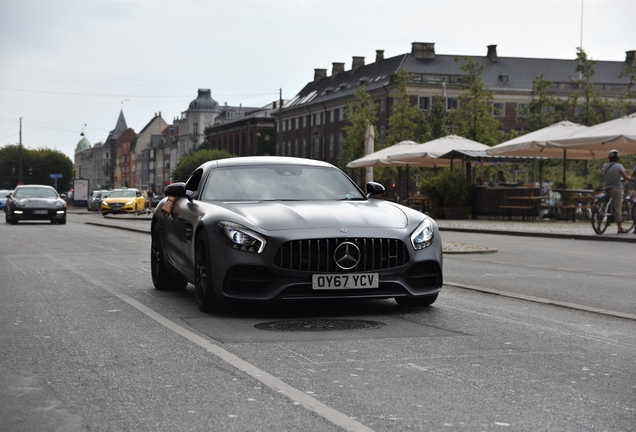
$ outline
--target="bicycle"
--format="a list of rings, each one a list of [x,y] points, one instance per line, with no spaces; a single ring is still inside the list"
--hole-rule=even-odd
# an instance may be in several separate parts
[[[592,226],[596,234],[603,234],[611,223],[615,222],[616,214],[612,205],[612,199],[608,197],[607,192],[594,197],[591,208],[591,220]],[[634,206],[633,197],[629,195],[624,195],[622,206],[622,226],[624,230],[629,231],[633,228],[636,220],[636,206]]]

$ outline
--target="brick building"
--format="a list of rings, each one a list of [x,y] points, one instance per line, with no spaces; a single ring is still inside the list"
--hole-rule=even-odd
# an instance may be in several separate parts
[[[282,120],[277,124],[277,154],[321,159],[336,164],[341,151],[343,139],[344,109],[363,84],[378,108],[378,141],[383,142],[386,136],[391,107],[397,99],[397,73],[402,67],[413,76],[407,90],[412,104],[424,111],[430,110],[433,96],[443,96],[448,109],[456,108],[462,91],[460,77],[464,73],[460,69],[464,62],[455,60],[458,55],[440,55],[435,52],[434,43],[414,42],[411,52],[388,58],[384,57],[384,51],[378,49],[374,63],[365,64],[365,57],[353,57],[350,71],[345,69],[344,63],[333,63],[331,75],[327,75],[327,69],[314,69],[314,78],[294,97],[285,104],[280,114],[275,117]],[[550,95],[565,98],[577,90],[572,79],[578,79],[575,60],[521,58],[517,57],[499,57],[495,45],[489,45],[484,56],[458,56],[471,58],[473,62],[483,64],[482,81],[494,92],[493,111],[506,130],[523,128],[517,117],[519,111],[534,98],[533,81],[540,74],[553,83],[548,91]],[[593,78],[598,95],[612,99],[624,95],[629,87],[634,87],[633,77],[619,77],[627,66],[636,66],[635,51],[628,51],[624,62],[614,61],[598,61],[595,65],[596,73]]]

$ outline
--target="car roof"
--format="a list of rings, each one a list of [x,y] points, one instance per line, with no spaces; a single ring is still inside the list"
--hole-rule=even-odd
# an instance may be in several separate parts
[[[32,184],[28,184],[30,185],[18,185],[16,188],[16,189],[21,188],[19,189],[26,188],[47,188],[55,190],[52,186],[46,185]]]
[[[214,160],[204,163],[201,167],[207,168],[211,166],[226,167],[232,166],[265,165],[270,165],[274,164],[283,165],[300,165],[322,167],[334,167],[332,164],[322,161],[311,159],[280,156],[248,156],[244,157],[237,157]]]

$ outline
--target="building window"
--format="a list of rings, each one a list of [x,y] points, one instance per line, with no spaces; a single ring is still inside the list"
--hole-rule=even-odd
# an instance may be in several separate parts
[[[380,125],[380,129],[379,133],[380,137],[379,138],[380,142],[384,142],[386,137],[386,126],[384,125]]]
[[[156,150],[152,149],[150,151],[150,158],[153,159],[155,158],[155,151]]]
[[[307,116],[303,116],[302,119],[303,119],[302,126],[304,128],[308,127],[307,126]]]
[[[431,97],[427,96],[419,96],[418,101],[419,110],[426,111],[430,110],[431,106]]]
[[[494,103],[493,104],[493,116],[498,117],[505,117],[505,103],[496,102]]]
[[[234,111],[226,111],[226,116],[228,119],[232,119],[236,116],[235,115]]]
[[[386,113],[386,99],[382,98],[380,101],[380,113]]]
[[[306,138],[303,138],[302,145],[302,157],[306,157],[307,155],[307,142]]]
[[[339,111],[339,120],[342,121],[344,120],[344,108],[341,108],[337,111]]]
[[[618,110],[614,110],[613,113],[614,118],[620,118],[624,116],[624,114],[623,110],[617,109]]]
[[[457,108],[459,104],[457,99],[455,98],[447,98],[447,102],[446,105],[447,111],[453,110]]]
[[[287,153],[285,154],[290,155],[291,153],[291,141],[288,141],[287,144]]]
[[[294,145],[294,153],[291,155],[289,156],[298,156],[299,152],[299,143],[298,139],[296,139]]]
[[[330,123],[334,123],[335,111],[336,110],[331,110],[330,113]]]
[[[194,135],[198,135],[198,123],[193,123],[193,133]]]
[[[517,106],[517,110],[516,114],[517,118],[519,118],[523,115],[523,111],[527,109],[528,105],[529,104],[523,103],[518,103]]]
[[[335,135],[331,134],[329,136],[329,157],[333,158],[335,156],[334,151],[335,153],[335,143],[334,136]]]

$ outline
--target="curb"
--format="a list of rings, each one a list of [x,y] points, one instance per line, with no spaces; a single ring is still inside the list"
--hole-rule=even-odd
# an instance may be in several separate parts
[[[520,231],[509,231],[490,229],[468,228],[438,227],[440,232],[445,231],[461,232],[487,234],[515,236],[530,237],[555,238],[578,240],[601,241],[606,241],[630,243],[636,243],[636,235],[632,234],[626,234],[623,236],[618,237],[611,234],[607,235],[585,235],[579,234],[557,233],[526,232]],[[626,237],[631,235],[633,237]]]

